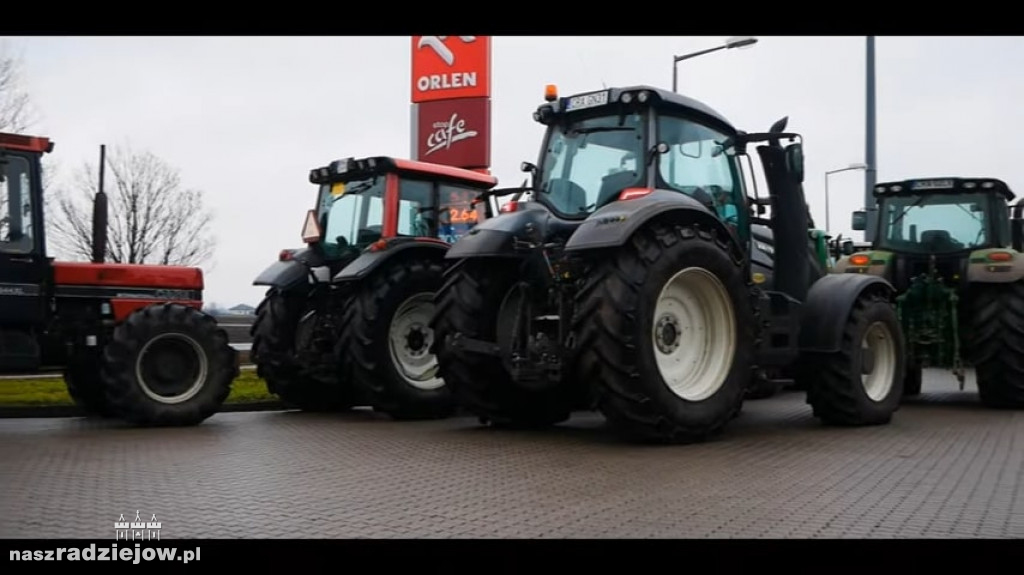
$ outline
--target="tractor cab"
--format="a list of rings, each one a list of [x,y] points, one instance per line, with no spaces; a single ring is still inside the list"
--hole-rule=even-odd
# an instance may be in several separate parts
[[[42,195],[40,157],[53,149],[53,143],[46,138],[0,133],[0,317],[4,326],[38,327],[45,321],[46,311],[45,298],[40,297],[51,275],[50,263],[45,253],[41,207]],[[0,345],[0,354],[10,346]]]
[[[734,156],[724,153],[723,142],[736,131],[722,116],[699,102],[677,94],[643,86],[611,89],[559,98],[555,86],[548,86],[544,97],[549,102],[539,106],[533,118],[547,127],[538,164],[524,163],[522,169],[533,174],[533,199],[567,222],[580,223],[598,210],[616,201],[640,198],[656,188],[689,196],[698,205],[730,226],[746,240],[749,236],[749,206],[740,165]],[[502,208],[505,212],[517,210],[518,202],[511,202]]]
[[[898,289],[906,289],[914,278],[934,269],[946,285],[956,286],[967,279],[967,269],[975,254],[983,260],[1002,257],[998,254],[1015,247],[1009,205],[1016,196],[1003,181],[991,178],[929,178],[877,184],[873,192],[878,211],[877,236],[869,251],[843,261],[843,271],[863,271],[872,265],[884,267]],[[852,225],[855,230],[865,230],[865,212],[854,212]],[[858,265],[866,259],[870,265]]]
[[[319,186],[316,208],[308,212],[303,230],[303,240],[329,262],[344,263],[352,260],[366,249],[404,238],[432,239],[451,244],[479,222],[493,215],[489,203],[474,202],[484,192],[496,185],[496,179],[491,176],[470,170],[388,157],[370,157],[362,159],[349,158],[336,161],[310,172],[309,181]]]

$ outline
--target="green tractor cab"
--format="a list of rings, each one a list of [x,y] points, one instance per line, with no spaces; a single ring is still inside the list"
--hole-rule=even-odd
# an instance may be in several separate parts
[[[948,177],[881,183],[873,189],[878,211],[878,235],[866,250],[843,257],[833,271],[845,274],[866,274],[886,278],[899,291],[898,311],[909,346],[907,396],[921,392],[922,367],[949,368],[964,388],[967,367],[974,366],[981,400],[989,406],[1024,407],[1024,334],[1024,254],[1022,250],[1022,202],[1011,208],[1015,195],[1000,179]],[[864,212],[854,212],[853,229],[864,230],[867,222]]]

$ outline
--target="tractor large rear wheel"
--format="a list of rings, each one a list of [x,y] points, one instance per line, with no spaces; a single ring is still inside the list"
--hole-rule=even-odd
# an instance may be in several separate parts
[[[501,358],[449,344],[448,338],[457,334],[469,338],[495,342],[509,334],[512,327],[499,324],[502,306],[518,281],[518,266],[507,260],[474,259],[466,261],[449,270],[444,284],[437,294],[434,319],[431,323],[440,375],[451,390],[460,406],[479,417],[482,422],[497,426],[518,427],[542,427],[556,424],[569,419],[575,402],[574,388],[569,385],[530,389],[517,384],[510,376]]]
[[[857,300],[846,319],[839,351],[831,354],[809,353],[800,358],[797,372],[798,380],[807,390],[807,402],[812,406],[813,414],[825,424],[851,426],[888,424],[899,407],[905,381],[905,348],[901,327],[895,310],[888,300],[878,295],[865,294]],[[820,318],[827,322],[833,318]]]
[[[1024,407],[1024,282],[975,286],[968,298],[970,308],[968,333],[964,340],[968,361],[974,366],[980,401],[987,407],[1017,409]]]
[[[315,327],[316,317],[308,308],[306,294],[302,292],[292,292],[271,288],[258,306],[251,332],[253,337],[251,359],[256,366],[258,376],[265,381],[269,392],[279,397],[284,403],[304,411],[315,412],[333,412],[349,409],[353,404],[352,395],[337,377],[327,377],[338,372],[332,349],[328,349],[325,358],[327,366],[305,365],[297,348],[308,344]],[[329,376],[313,377],[312,371],[323,372]]]
[[[375,411],[386,413],[396,419],[433,419],[447,417],[454,412],[455,402],[445,382],[437,373],[437,358],[429,351],[433,341],[433,331],[428,327],[434,312],[433,298],[443,279],[443,267],[438,259],[396,261],[365,282],[349,301],[346,307],[336,351],[339,363],[344,366],[346,374],[364,393]]]
[[[107,382],[106,395],[112,410],[121,418],[137,425],[154,426],[185,426],[196,425],[218,412],[230,392],[232,383],[239,373],[237,353],[229,344],[226,332],[218,326],[214,318],[194,308],[179,304],[168,303],[148,306],[134,312],[117,326],[104,351],[103,378]]]
[[[590,274],[579,294],[574,329],[578,335],[579,379],[593,383],[598,409],[629,438],[647,442],[680,443],[706,439],[718,433],[739,412],[752,374],[755,316],[751,296],[739,254],[732,253],[725,237],[687,225],[658,224],[639,230],[628,244],[609,256]]]

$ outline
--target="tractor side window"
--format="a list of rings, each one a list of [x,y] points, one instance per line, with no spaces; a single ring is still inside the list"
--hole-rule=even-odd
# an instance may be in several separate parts
[[[351,251],[359,251],[381,238],[383,219],[383,201],[384,177],[330,184],[322,188],[319,210],[320,225],[324,232],[322,246],[328,257],[340,257]]]
[[[692,196],[717,213],[723,221],[734,226],[739,226],[741,214],[746,212],[746,199],[742,179],[734,157],[724,153],[718,142],[726,139],[724,134],[684,118],[667,116],[659,116],[657,124],[658,132],[657,141],[669,144],[669,151],[659,157],[659,174],[662,181],[669,188]]]
[[[434,200],[434,186],[432,182],[402,178],[399,184],[399,206],[397,235],[402,236],[425,237],[433,237],[436,229],[438,216]]]
[[[0,253],[26,254],[33,251],[32,203],[29,164],[23,157],[7,156],[0,165],[4,176],[0,182]]]
[[[440,214],[440,225],[438,231],[438,238],[452,244],[486,217],[484,202],[473,207],[472,202],[479,194],[481,190],[453,185],[441,185],[439,191],[441,207]]]

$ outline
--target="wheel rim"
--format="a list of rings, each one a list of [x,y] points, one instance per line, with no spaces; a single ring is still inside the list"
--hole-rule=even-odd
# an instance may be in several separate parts
[[[862,340],[862,357],[870,357],[869,361],[862,361],[861,378],[862,384],[868,397],[874,401],[880,401],[887,397],[892,387],[896,368],[896,347],[894,338],[886,325],[880,322],[875,322],[869,326]]]
[[[736,347],[736,330],[732,302],[726,289],[716,276],[702,268],[688,268],[678,272],[667,282],[659,295],[654,311],[652,337],[656,364],[665,383],[674,394],[687,401],[701,401],[717,392],[728,377]]]
[[[443,379],[437,376],[437,361],[435,356],[429,352],[434,336],[429,324],[434,310],[432,293],[421,293],[408,298],[397,310],[392,321],[389,336],[389,348],[392,359],[402,377],[413,387],[424,390],[435,390],[445,385]]]
[[[136,363],[135,375],[141,389],[147,397],[164,404],[178,404],[190,400],[203,388],[209,372],[208,360],[202,346],[194,339],[182,333],[166,333],[157,336],[148,341],[142,349]]]

